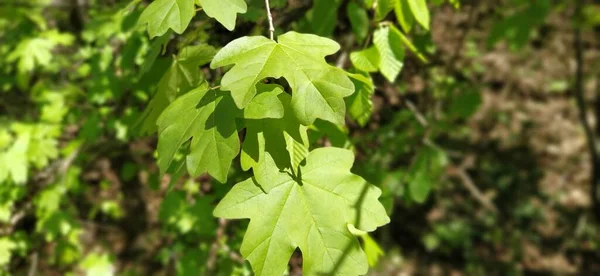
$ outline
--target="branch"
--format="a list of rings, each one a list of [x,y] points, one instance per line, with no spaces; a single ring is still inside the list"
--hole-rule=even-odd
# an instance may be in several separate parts
[[[273,18],[271,13],[269,0],[265,0],[266,9],[268,17],[269,26],[270,38],[272,40],[274,40],[274,32],[275,30],[273,24]]]
[[[574,33],[574,44],[576,64],[576,68],[574,94],[578,109],[579,109],[579,118],[584,130],[588,145],[588,150],[590,154],[592,163],[592,170],[591,195],[595,214],[598,220],[600,220],[600,200],[598,197],[598,187],[600,183],[600,160],[595,142],[595,136],[592,128],[588,120],[587,107],[586,109],[584,94],[584,74],[583,70],[584,66],[581,24],[577,20],[582,19],[582,12],[583,0],[577,0],[576,5],[575,17],[576,23]]]
[[[449,176],[453,176],[459,179],[463,185],[469,192],[473,198],[474,198],[485,208],[493,212],[494,213],[498,213],[498,209],[489,198],[484,195],[477,187],[472,179],[466,171],[466,166],[469,162],[469,157],[463,161],[463,164],[459,166],[451,165],[447,168],[447,173]]]
[[[480,191],[466,171],[466,167],[469,162],[468,158],[463,161],[463,164],[460,166],[455,166],[451,161],[446,172],[447,175],[456,177],[461,180],[461,182],[463,185],[475,199],[485,208],[497,214],[498,210],[494,204]],[[405,103],[408,108],[413,114],[419,123],[425,128],[429,127],[429,123],[423,114],[419,112],[415,105],[409,100],[405,98]],[[424,143],[428,145],[434,144],[428,139],[430,138],[424,137]]]

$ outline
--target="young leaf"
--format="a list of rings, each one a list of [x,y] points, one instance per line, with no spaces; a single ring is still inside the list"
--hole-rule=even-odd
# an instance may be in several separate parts
[[[226,28],[231,31],[234,29],[236,21],[237,13],[246,13],[247,9],[247,3],[243,0],[196,0],[197,4],[202,7],[205,12],[209,17],[214,18]]]
[[[381,57],[379,52],[376,47],[372,47],[356,52],[352,52],[350,55],[350,59],[354,67],[362,71],[367,72],[374,72],[378,71],[381,61]]]
[[[183,49],[172,63],[170,67],[160,81],[158,85],[158,90],[141,116],[136,124],[136,128],[141,135],[148,134],[156,132],[156,120],[167,106],[178,96],[187,92],[199,86],[204,79],[200,70],[200,66],[209,63],[216,53],[215,49],[208,45],[202,44],[200,45],[190,46]]]
[[[303,274],[308,275],[333,274],[338,275],[361,275],[366,273],[368,269],[367,259],[356,238],[348,229],[349,224],[360,230],[370,232],[390,221],[378,199],[381,191],[350,171],[354,158],[352,151],[336,148],[320,148],[310,153],[297,176],[293,176],[289,171],[282,172],[275,166],[271,164],[272,182],[266,183],[258,183],[252,178],[237,184],[233,188],[217,206],[214,212],[214,216],[231,219],[251,218],[250,222],[241,247],[242,255],[249,260],[256,275],[280,275],[284,273],[289,259],[297,246],[303,252]],[[273,163],[269,153],[265,157]]]
[[[420,151],[415,160],[412,169],[409,174],[409,189],[412,199],[420,203],[424,202],[429,194],[433,186],[440,176],[448,162],[446,154],[438,148],[430,146],[426,146]]]
[[[408,2],[414,0],[396,0],[394,5],[394,9],[396,16],[398,22],[402,28],[406,33],[410,32],[414,23],[414,17]]]
[[[356,92],[352,95],[346,98],[346,103],[348,107],[348,112],[351,117],[362,126],[365,126],[371,116],[373,109],[373,104],[371,98],[374,92],[374,85],[369,75],[355,74],[349,74],[349,75],[355,86]]]
[[[151,3],[142,13],[138,21],[138,23],[142,25],[147,23],[149,36],[152,38],[156,36],[160,36],[166,33],[168,29],[170,29],[179,34],[183,33],[189,24],[195,13],[194,6],[194,0],[156,0]]]
[[[244,118],[249,119],[282,118],[284,115],[284,107],[279,98],[279,95],[284,92],[282,87],[276,85],[262,84],[258,84],[257,87],[258,92],[257,96],[253,98],[249,105],[244,109]]]
[[[374,32],[374,43],[380,55],[380,65],[379,67],[381,72],[390,82],[394,82],[403,67],[404,51],[401,38],[399,34],[399,30],[392,26],[382,26]]]
[[[348,17],[350,21],[352,29],[357,38],[360,43],[367,37],[369,30],[369,17],[367,11],[354,2],[350,2],[347,7],[347,11]]]
[[[228,93],[219,92],[215,90],[209,90],[206,84],[182,96],[169,105],[157,120],[159,131],[158,154],[158,164],[163,174],[168,169],[177,150],[187,141],[191,139],[190,150],[186,160],[188,171],[192,176],[198,176],[205,171],[221,182],[225,182],[232,160],[239,152],[239,143],[234,115],[238,112]]]
[[[341,1],[339,0],[313,0],[313,6],[311,10],[307,14],[307,21],[309,27],[308,32],[321,36],[331,36],[333,32],[338,21],[337,14],[338,16],[338,11]]]
[[[407,0],[410,8],[416,20],[424,29],[429,30],[430,28],[430,13],[425,0]]]
[[[383,20],[392,10],[394,7],[393,2],[397,0],[378,0],[376,8],[376,19],[379,21]]]
[[[264,160],[265,152],[269,152],[279,168],[283,169],[290,168],[295,172],[300,162],[306,157],[308,150],[308,145],[307,128],[301,124],[295,117],[291,108],[291,96],[281,90],[275,85],[259,85],[259,90],[272,90],[274,94],[278,92],[277,99],[282,106],[284,112],[284,116],[278,119],[266,118],[259,120],[246,120],[246,137],[242,147],[241,160],[242,167],[245,171],[254,168],[255,176],[259,179],[265,177],[269,177],[270,171],[263,172],[261,164]]]
[[[352,94],[354,90],[352,83],[341,69],[331,66],[324,61],[324,56],[331,55],[339,50],[339,46],[335,41],[313,35],[290,32],[278,37],[278,43],[261,36],[249,37],[243,37],[230,43],[218,52],[211,64],[211,68],[215,68],[235,64],[233,68],[223,77],[221,84],[223,90],[230,91],[237,106],[242,109],[247,106],[257,93],[256,84],[268,77],[278,78],[283,77],[288,81],[293,90],[292,105],[295,114],[302,124],[309,125],[319,118],[340,124],[344,123],[345,107],[343,98]]]

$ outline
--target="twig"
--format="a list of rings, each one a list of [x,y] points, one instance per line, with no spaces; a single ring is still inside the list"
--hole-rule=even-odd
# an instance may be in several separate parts
[[[223,219],[219,219],[219,225],[216,231],[216,236],[214,241],[211,246],[208,259],[207,262],[207,275],[213,275],[216,267],[215,267],[220,246],[222,240],[225,233],[225,229],[227,226],[227,220]]]
[[[461,182],[463,185],[469,192],[472,196],[474,198],[485,208],[495,213],[499,212],[498,211],[497,207],[485,196],[483,194],[477,187],[472,179],[466,171],[464,163],[465,164],[469,162],[463,162],[463,165],[459,166],[452,165],[448,168],[447,173],[449,176],[453,176],[461,180]]]
[[[469,164],[468,160],[465,160],[461,166],[456,166],[451,163],[447,170],[447,174],[459,178],[464,186],[477,201],[481,203],[482,206],[497,214],[498,210],[492,202],[487,198],[483,194],[477,187],[474,182],[468,174],[465,169],[466,164]],[[413,103],[409,100],[405,98],[405,102],[410,111],[411,111],[417,120],[423,127],[427,128],[429,124],[426,118],[419,111]],[[429,140],[426,136],[423,140],[426,145],[433,146],[433,142]]]
[[[28,276],[33,276],[37,275],[38,258],[38,254],[39,253],[35,252],[31,255],[31,264],[30,268],[28,272]]]
[[[272,40],[274,40],[274,31],[275,31],[273,23],[273,18],[271,13],[269,0],[265,0],[266,9],[268,17],[269,26],[270,38]]]
[[[412,102],[411,100],[405,99],[404,101],[409,110],[411,111],[417,120],[423,127],[427,128],[429,124],[428,123],[423,114],[420,113],[420,112]]]
[[[576,65],[576,69],[574,93],[575,98],[579,112],[579,117],[580,121],[583,126],[588,145],[588,150],[590,154],[592,163],[592,170],[591,195],[595,214],[598,220],[600,220],[600,202],[598,196],[598,187],[600,184],[600,160],[595,142],[595,136],[587,117],[587,109],[585,104],[584,91],[584,84],[583,86],[584,76],[583,68],[584,66],[582,37],[580,24],[576,21],[574,33],[574,42]],[[582,17],[582,12],[583,0],[578,0],[576,3],[575,19],[578,20]]]

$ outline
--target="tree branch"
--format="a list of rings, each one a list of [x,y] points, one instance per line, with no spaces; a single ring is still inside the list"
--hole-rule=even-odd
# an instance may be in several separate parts
[[[591,176],[592,180],[591,185],[591,195],[595,214],[598,220],[600,220],[600,204],[598,196],[598,187],[600,183],[600,160],[595,142],[596,140],[593,130],[588,119],[588,115],[584,95],[584,71],[583,49],[581,25],[579,21],[582,17],[583,0],[577,0],[575,10],[574,18],[576,21],[574,28],[574,44],[576,64],[576,68],[574,90],[574,94],[578,109],[579,109],[579,119],[584,129],[592,164],[592,172]]]
[[[273,40],[274,40],[274,31],[275,31],[273,23],[273,18],[271,13],[269,0],[265,0],[265,4],[268,18],[269,25],[270,39]]]

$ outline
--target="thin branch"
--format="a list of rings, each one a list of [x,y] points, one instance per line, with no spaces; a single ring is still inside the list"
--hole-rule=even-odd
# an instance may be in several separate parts
[[[39,259],[38,254],[39,253],[35,252],[31,255],[31,265],[27,275],[29,276],[33,276],[37,275],[38,259]]]
[[[220,249],[220,245],[224,236],[225,232],[225,228],[227,227],[227,220],[223,219],[219,219],[219,225],[216,231],[216,237],[214,241],[211,246],[208,259],[207,260],[207,275],[213,275],[216,268],[216,264],[219,250]]]
[[[428,124],[427,120],[424,115],[420,113],[420,112],[412,102],[411,100],[405,99],[405,103],[408,108],[413,114],[417,120],[423,127],[427,128],[429,124]]]
[[[265,0],[266,9],[268,17],[269,26],[270,38],[272,40],[274,40],[274,31],[275,31],[273,23],[273,18],[271,13],[269,0]]]
[[[468,159],[463,160],[463,165],[457,166],[451,163],[448,167],[447,172],[448,175],[453,176],[459,179],[463,185],[469,192],[471,196],[487,209],[497,214],[498,210],[494,204],[486,197],[482,193],[475,184],[471,177],[467,173],[465,168],[468,163]],[[409,99],[405,99],[405,103],[408,108],[413,114],[419,123],[425,128],[429,127],[429,123],[425,117]],[[433,142],[429,138],[425,137],[423,141],[426,145],[433,146]]]
[[[477,200],[483,207],[493,212],[493,213],[497,213],[498,211],[497,207],[479,190],[472,179],[467,172],[464,165],[458,166],[452,165],[448,168],[447,173],[448,175],[453,176],[459,179],[463,185],[469,192],[473,198]],[[467,163],[466,161],[462,163]]]
[[[583,70],[584,66],[581,24],[577,21],[576,22],[574,28],[574,44],[576,64],[576,69],[574,93],[575,98],[579,112],[579,117],[580,121],[583,126],[588,145],[588,150],[590,154],[592,163],[592,170],[591,195],[594,209],[597,219],[600,220],[600,200],[598,197],[598,187],[600,184],[600,156],[599,158],[595,140],[595,135],[588,119],[588,115],[584,95],[584,74]],[[576,3],[575,20],[579,20],[582,18],[582,12],[583,0],[578,0]]]

